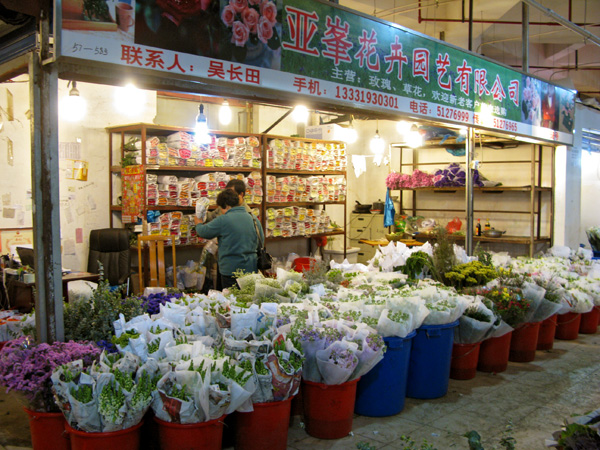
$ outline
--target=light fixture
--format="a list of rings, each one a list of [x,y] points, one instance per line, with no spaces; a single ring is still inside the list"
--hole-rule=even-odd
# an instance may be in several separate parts
[[[60,118],[70,122],[75,122],[80,120],[85,116],[87,109],[87,103],[85,99],[81,97],[79,91],[76,86],[76,81],[69,81],[67,87],[72,86],[68,96],[62,98],[60,105]]]
[[[138,116],[143,110],[146,100],[146,95],[144,91],[138,88],[132,83],[128,83],[124,87],[120,87],[115,90],[114,102],[116,110],[120,113],[127,116]]]
[[[303,105],[298,105],[293,109],[292,114],[292,116],[294,120],[298,123],[300,122],[305,123],[308,121],[308,117],[309,113],[307,108]]]
[[[195,140],[196,144],[200,145],[205,144],[209,144],[211,140],[206,116],[204,113],[204,105],[200,103],[199,107],[198,114],[196,118],[195,135]]]
[[[227,100],[224,100],[219,110],[219,123],[223,125],[228,125],[231,121],[232,117],[232,113],[231,109]]]
[[[411,127],[411,123],[407,121],[403,120],[402,120],[396,123],[396,129],[399,134],[403,136],[404,136],[410,131]]]
[[[419,133],[417,125],[413,124],[410,129],[410,131],[406,134],[405,139],[407,146],[414,149],[419,147],[423,145],[423,140],[421,134]]]
[[[376,132],[373,138],[371,139],[370,144],[370,149],[372,153],[379,156],[383,155],[383,153],[385,149],[385,143],[384,141],[379,134],[378,125],[378,121],[377,123],[377,127]]]

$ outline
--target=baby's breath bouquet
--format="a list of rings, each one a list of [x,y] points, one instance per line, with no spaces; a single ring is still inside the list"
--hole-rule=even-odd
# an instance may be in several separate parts
[[[159,375],[157,362],[151,360],[142,365],[140,358],[129,353],[108,355],[103,353],[100,358],[100,362],[88,368],[84,367],[81,361],[74,361],[56,368],[52,375],[52,380],[54,397],[70,426],[76,429],[88,432],[110,432],[129,428],[138,424],[149,407],[154,396]]]

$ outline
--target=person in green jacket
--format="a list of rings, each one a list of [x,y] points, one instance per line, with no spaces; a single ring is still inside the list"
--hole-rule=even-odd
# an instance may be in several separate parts
[[[257,272],[257,254],[258,238],[261,242],[265,239],[261,227],[252,215],[248,213],[244,207],[240,205],[240,199],[237,193],[230,189],[224,189],[217,197],[217,205],[221,208],[223,213],[204,225],[199,219],[195,218],[197,236],[207,239],[218,238],[218,260],[222,289],[233,286],[237,283],[232,274],[240,269],[246,272]]]

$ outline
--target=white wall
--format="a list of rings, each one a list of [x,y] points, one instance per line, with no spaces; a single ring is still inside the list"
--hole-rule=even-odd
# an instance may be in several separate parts
[[[0,194],[2,201],[0,208],[2,212],[0,216],[0,228],[32,228],[31,166],[30,123],[27,114],[29,110],[29,85],[27,77],[17,77],[10,83],[1,83],[0,88],[0,120],[3,124],[0,134],[0,166],[2,175],[0,179]],[[14,120],[9,121],[7,116],[8,98],[12,94],[14,110]],[[9,141],[12,141],[12,158],[9,158]],[[2,253],[6,254],[8,249],[2,248]]]
[[[578,230],[578,242],[584,244],[588,249],[590,247],[585,230],[592,226],[600,226],[600,211],[598,199],[600,192],[600,153],[591,153],[582,149],[581,154],[581,213],[580,226]],[[576,124],[578,132],[583,128],[600,132],[600,111],[584,106],[578,105],[576,112]],[[581,137],[580,132],[577,141],[580,142]]]

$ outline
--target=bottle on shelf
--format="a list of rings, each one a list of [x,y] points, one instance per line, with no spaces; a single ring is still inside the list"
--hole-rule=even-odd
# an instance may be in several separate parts
[[[491,226],[489,220],[490,219],[486,219],[485,225],[484,226],[484,230],[489,231],[487,230],[491,230]]]
[[[479,218],[476,227],[475,235],[477,236],[481,236],[482,232],[481,223]]]

